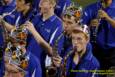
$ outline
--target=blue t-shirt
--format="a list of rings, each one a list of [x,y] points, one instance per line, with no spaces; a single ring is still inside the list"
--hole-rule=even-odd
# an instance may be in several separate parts
[[[7,23],[8,21],[8,23],[18,27],[23,24],[27,21],[29,21],[27,20],[31,21],[35,15],[34,13],[36,12],[32,9],[25,15],[27,16],[23,16],[23,14],[19,12],[15,11],[11,14],[7,16],[4,18]],[[39,62],[39,59],[37,58],[31,53],[30,55],[29,66],[27,70],[28,72],[29,70],[29,72],[26,77],[31,77],[31,73],[32,75],[35,70],[35,77],[41,77],[42,76],[41,73],[42,75],[41,70],[41,66]],[[30,51],[29,49],[28,51]]]

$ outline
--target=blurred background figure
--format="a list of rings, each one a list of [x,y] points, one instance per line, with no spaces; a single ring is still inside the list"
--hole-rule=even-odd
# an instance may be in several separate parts
[[[97,58],[99,61],[101,65],[101,69],[105,69],[106,70],[110,68],[111,67],[115,66],[115,41],[114,37],[115,38],[115,13],[114,14],[115,10],[115,0],[101,0],[97,1],[97,2],[90,5],[85,8],[84,13],[82,19],[83,19],[83,23],[88,25],[91,29],[92,27],[94,28],[95,26],[95,29],[91,31],[94,31],[94,33],[96,29],[96,33],[95,33],[96,35],[95,43],[91,43],[93,44],[93,50],[94,54]]]
[[[71,3],[73,1],[69,0],[56,0],[55,10],[55,14],[60,17],[61,17],[61,15],[64,11],[66,7],[68,7]],[[40,0],[33,0],[33,8],[38,11],[39,14],[41,9],[39,7]]]

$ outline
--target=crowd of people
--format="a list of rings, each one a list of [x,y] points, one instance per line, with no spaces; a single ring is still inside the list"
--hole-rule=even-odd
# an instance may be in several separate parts
[[[84,8],[77,3],[78,2],[73,2],[70,0],[1,0],[0,3],[0,77],[115,77],[115,71],[114,73],[115,67],[115,33],[114,35],[115,29],[115,0],[97,0],[97,2],[91,4]]]

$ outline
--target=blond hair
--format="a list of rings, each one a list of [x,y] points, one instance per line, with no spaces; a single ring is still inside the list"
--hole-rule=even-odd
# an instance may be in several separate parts
[[[56,2],[56,0],[50,0],[49,1],[51,4],[55,4]]]

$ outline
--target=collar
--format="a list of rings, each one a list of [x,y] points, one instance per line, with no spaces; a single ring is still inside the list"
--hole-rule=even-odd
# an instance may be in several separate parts
[[[92,54],[92,48],[90,44],[87,45],[86,53],[83,55],[81,60],[91,60],[93,55]]]
[[[4,5],[7,7],[12,6],[16,6],[16,0],[12,0],[12,2],[7,5]]]
[[[52,22],[56,19],[56,15],[55,14],[53,15],[43,22],[50,21]],[[43,19],[41,20],[43,21]]]

